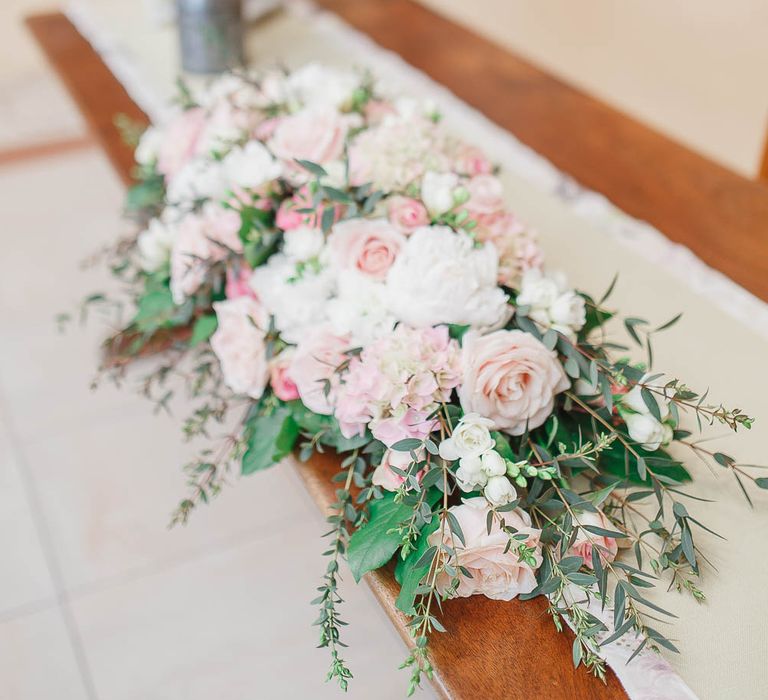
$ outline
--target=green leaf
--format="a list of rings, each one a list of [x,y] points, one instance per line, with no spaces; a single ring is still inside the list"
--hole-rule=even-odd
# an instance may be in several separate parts
[[[327,175],[327,171],[320,165],[315,163],[308,160],[299,159],[295,159],[295,162],[304,169],[309,172],[317,178],[320,178]]]
[[[195,322],[189,344],[193,347],[209,339],[217,329],[218,324],[217,317],[213,314],[207,314],[199,317]]]
[[[603,528],[598,526],[588,525],[582,525],[581,527],[589,532],[600,536],[617,539],[625,538],[628,536],[624,533],[620,532]]]
[[[757,478],[755,479],[755,483],[759,488],[764,489],[768,489],[768,478],[762,477],[761,478]]]
[[[429,568],[428,566],[416,566],[429,547],[428,536],[439,527],[439,519],[436,514],[422,530],[414,549],[405,560],[399,559],[396,569],[396,577],[402,586],[396,601],[396,607],[406,614],[410,615],[414,614],[414,602],[416,595],[416,591]]]
[[[137,312],[133,320],[139,330],[150,332],[157,328],[170,323],[178,308],[173,301],[170,289],[166,287],[160,290],[147,293],[139,299]]]
[[[268,468],[287,456],[293,448],[299,433],[299,426],[293,418],[290,407],[282,405],[269,415],[257,416],[248,423],[247,430],[249,431],[248,446],[242,458],[242,474],[245,475]]]

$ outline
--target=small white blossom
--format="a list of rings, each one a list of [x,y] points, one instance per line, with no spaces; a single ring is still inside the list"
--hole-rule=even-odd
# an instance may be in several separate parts
[[[500,506],[509,503],[515,499],[517,495],[514,487],[506,476],[494,476],[489,478],[484,490],[484,494],[487,500],[494,506]]]
[[[320,256],[324,246],[325,239],[321,230],[307,226],[300,226],[285,233],[283,251],[285,255],[297,261],[306,261]]]
[[[140,165],[150,165],[157,160],[159,151],[164,137],[163,131],[150,125],[142,134],[134,154],[136,162]]]
[[[460,421],[454,429],[452,435],[439,444],[439,453],[442,458],[449,461],[471,457],[480,457],[494,447],[495,443],[489,431],[493,426],[493,422],[475,413],[468,413]]]
[[[567,281],[563,274],[555,273],[546,276],[539,268],[532,268],[523,274],[521,288],[516,300],[517,306],[528,306],[531,310],[527,313],[531,319],[545,328],[552,328],[570,338],[575,338],[576,332],[582,328],[586,321],[586,309],[584,299],[573,290],[568,288]]]
[[[455,203],[454,193],[458,185],[458,176],[453,172],[441,173],[430,171],[423,176],[421,188],[421,198],[430,214],[437,217],[451,210]]]
[[[148,228],[139,234],[137,242],[141,267],[146,272],[151,273],[156,271],[168,264],[177,232],[176,226],[168,222],[155,218],[150,221]]]
[[[277,178],[282,174],[282,167],[261,142],[257,141],[250,141],[246,146],[234,148],[223,160],[222,165],[224,174],[230,187],[235,186],[253,190],[268,182]]]
[[[482,468],[488,477],[500,476],[506,474],[506,463],[505,461],[498,452],[492,450],[482,455]]]

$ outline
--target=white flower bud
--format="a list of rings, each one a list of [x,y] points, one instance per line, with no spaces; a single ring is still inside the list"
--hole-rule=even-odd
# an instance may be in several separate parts
[[[626,413],[624,418],[630,437],[634,440],[641,444],[644,449],[651,451],[658,449],[665,438],[666,432],[666,426],[658,421],[650,415],[645,415],[637,413]]]
[[[505,461],[498,452],[492,450],[482,455],[481,459],[482,463],[482,468],[488,477],[500,476],[506,474],[506,465]]]
[[[488,481],[485,487],[484,492],[485,497],[492,505],[497,506],[504,505],[513,501],[516,497],[516,491],[514,487],[505,476],[492,476]]]
[[[421,189],[421,198],[429,212],[434,216],[439,216],[447,212],[452,209],[455,203],[454,198],[454,191],[458,184],[458,176],[454,173],[437,173],[429,170],[423,177]]]

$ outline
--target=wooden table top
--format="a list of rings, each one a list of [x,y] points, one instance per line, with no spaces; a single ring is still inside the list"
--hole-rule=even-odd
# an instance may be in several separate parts
[[[410,0],[318,0],[326,7],[454,92],[587,187],[604,194],[627,213],[647,221],[758,296],[768,301],[768,185],[746,180],[545,73],[507,51]],[[435,686],[441,696],[453,698],[587,699],[627,697],[613,673],[605,686],[571,667],[570,634],[556,634],[542,600],[501,602],[475,597],[447,602],[444,622],[450,634],[434,634],[431,656],[436,672]],[[140,123],[148,120],[73,25],[59,12],[28,17],[27,24],[72,95],[121,178],[129,184],[134,154],[123,143],[112,120],[119,112]],[[338,468],[337,459],[326,454],[296,467],[319,505],[325,509],[334,499],[331,477]],[[365,577],[404,639],[410,642],[401,615],[393,604],[398,590],[388,568]],[[513,657],[513,650],[526,650],[537,665],[529,668]]]

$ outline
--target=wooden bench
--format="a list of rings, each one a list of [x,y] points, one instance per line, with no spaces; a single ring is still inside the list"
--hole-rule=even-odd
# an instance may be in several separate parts
[[[586,186],[602,193],[630,215],[645,219],[764,300],[768,297],[768,187],[733,173],[572,88],[499,47],[410,0],[320,0],[323,5],[447,87]],[[475,597],[447,602],[443,621],[450,634],[435,634],[430,647],[437,693],[446,698],[570,699],[627,697],[612,672],[605,686],[571,665],[570,633],[556,634],[542,600],[501,602]],[[81,35],[61,13],[30,16],[26,22],[70,92],[122,180],[129,184],[133,153],[123,143],[112,119],[119,112],[140,123],[148,120]],[[338,471],[338,460],[333,455],[321,455],[304,464],[293,462],[319,506],[326,510],[335,497],[331,476]],[[402,616],[394,605],[398,587],[389,568],[366,576],[367,582],[406,642],[411,643]],[[530,666],[519,661],[528,655],[532,661]]]

